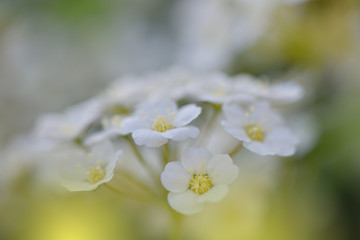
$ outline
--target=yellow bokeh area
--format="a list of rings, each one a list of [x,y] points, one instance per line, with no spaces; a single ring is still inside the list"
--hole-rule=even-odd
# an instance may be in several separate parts
[[[42,202],[41,199],[30,211],[29,217],[24,221],[29,221],[21,235],[20,234],[20,239],[36,240],[79,240],[120,239],[128,239],[126,230],[122,224],[122,219],[113,214],[113,210],[86,197],[70,197],[56,200]]]

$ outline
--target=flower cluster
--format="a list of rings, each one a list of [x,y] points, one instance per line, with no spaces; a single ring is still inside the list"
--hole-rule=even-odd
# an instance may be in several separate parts
[[[247,75],[241,75],[230,77],[222,73],[189,72],[181,69],[172,69],[166,72],[154,73],[143,76],[126,77],[115,82],[98,96],[58,114],[50,114],[40,117],[32,134],[33,140],[47,142],[46,147],[50,149],[62,149],[61,157],[57,158],[61,166],[57,168],[63,186],[72,191],[85,191],[94,190],[100,186],[107,186],[111,191],[122,187],[110,182],[115,174],[123,175],[140,185],[152,196],[162,199],[160,182],[168,192],[167,198],[171,208],[183,214],[194,214],[203,209],[205,202],[218,202],[225,197],[229,189],[228,185],[235,181],[238,175],[238,168],[231,158],[243,147],[259,155],[275,155],[287,157],[295,153],[298,139],[286,125],[284,119],[272,107],[295,102],[303,96],[302,88],[294,83],[281,83],[271,84]],[[215,131],[219,126],[228,133],[228,137],[235,149],[227,153],[225,145],[221,154],[213,154],[211,148],[202,140],[214,137]],[[125,189],[121,192],[131,194],[131,189]]]

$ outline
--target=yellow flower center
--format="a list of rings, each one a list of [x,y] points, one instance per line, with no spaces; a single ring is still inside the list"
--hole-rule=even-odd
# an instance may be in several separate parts
[[[87,173],[89,182],[94,184],[97,183],[102,180],[105,176],[105,170],[104,168],[100,166],[95,167],[90,165],[89,170]]]
[[[210,179],[209,178],[208,174],[193,174],[193,178],[190,180],[189,189],[193,191],[195,193],[200,194],[200,195],[205,193],[210,190],[213,186],[213,185]]]
[[[249,125],[245,127],[245,130],[247,134],[252,140],[256,141],[260,141],[260,142],[264,141],[265,136],[265,132],[263,130],[261,125]]]
[[[173,129],[173,124],[168,121],[167,120],[165,116],[161,116],[157,117],[153,124],[153,130],[160,132],[164,132],[168,130]]]

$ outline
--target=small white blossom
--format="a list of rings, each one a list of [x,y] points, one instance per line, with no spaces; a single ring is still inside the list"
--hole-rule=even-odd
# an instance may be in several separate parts
[[[70,191],[90,191],[95,189],[102,184],[108,182],[112,179],[118,158],[122,151],[115,152],[112,144],[106,141],[100,144],[94,145],[89,153],[82,151],[79,149],[75,149],[64,151],[62,162],[61,177],[61,184]]]
[[[161,175],[161,181],[164,187],[170,192],[168,195],[168,200],[171,207],[175,210],[183,214],[194,214],[202,210],[204,202],[217,202],[222,200],[228,192],[228,184],[232,183],[238,176],[238,168],[233,162],[229,155],[224,154],[220,154],[213,156],[206,148],[201,148],[189,147],[183,154],[180,162],[171,162],[167,164],[164,171]]]
[[[101,123],[103,128],[100,132],[96,132],[87,137],[85,141],[85,145],[89,145],[106,140],[107,139],[117,136],[123,136],[129,134],[130,132],[125,130],[122,125],[123,125],[124,119],[126,119],[126,116],[117,115],[110,117],[105,117],[103,118]]]
[[[69,108],[63,113],[46,114],[40,117],[37,122],[34,132],[34,136],[40,139],[45,139],[57,141],[71,140],[76,138],[95,120],[99,117],[103,109],[103,103],[101,98],[94,98]]]
[[[230,101],[234,101],[242,99],[249,94],[245,94],[236,87],[233,80],[224,74],[219,72],[213,72],[208,74],[198,75],[199,81],[195,82],[191,85],[191,97],[199,101],[209,102],[217,104],[223,104]]]
[[[132,136],[137,145],[145,145],[149,147],[159,147],[167,143],[170,139],[176,141],[183,141],[189,138],[196,138],[199,134],[199,129],[193,126],[188,126],[189,123],[199,116],[201,112],[201,108],[193,104],[186,105],[178,109],[176,103],[170,100],[163,100],[150,104],[145,104],[139,107],[136,111],[135,116],[131,117],[124,121],[123,128],[127,131],[132,132]]]
[[[234,77],[234,85],[236,89],[240,92],[248,93],[256,97],[270,100],[276,103],[291,103],[295,102],[299,100],[303,97],[304,93],[303,88],[299,85],[293,82],[283,82],[271,84],[265,81],[260,80],[253,77],[249,75],[242,74]]]
[[[272,110],[267,102],[258,102],[256,103],[248,102],[245,104],[234,104],[234,103],[225,105],[223,110],[227,120],[223,120],[221,123],[227,132],[242,142],[247,149],[261,155],[272,155],[289,156],[294,154],[298,140],[290,130],[284,126],[282,118]]]

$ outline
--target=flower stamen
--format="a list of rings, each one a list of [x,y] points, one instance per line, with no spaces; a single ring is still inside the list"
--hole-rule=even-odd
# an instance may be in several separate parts
[[[172,123],[167,120],[165,116],[161,116],[157,117],[153,124],[153,130],[160,132],[164,132],[168,130],[173,129],[173,127]]]
[[[200,195],[205,193],[209,191],[213,186],[213,185],[208,175],[209,174],[193,174],[193,178],[190,181],[190,183],[188,189],[189,189],[195,193]]]
[[[104,168],[100,166],[95,167],[90,165],[89,170],[87,173],[89,182],[94,184],[97,183],[102,180],[105,176],[105,170]]]
[[[249,125],[245,127],[245,130],[247,134],[252,140],[256,141],[260,141],[260,142],[264,141],[265,136],[265,132],[263,130],[261,125],[255,124],[253,125]]]

